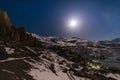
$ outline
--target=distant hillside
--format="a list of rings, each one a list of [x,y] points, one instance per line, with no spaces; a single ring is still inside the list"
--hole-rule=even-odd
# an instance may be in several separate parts
[[[114,42],[120,42],[120,38],[116,38],[116,39],[111,40]]]

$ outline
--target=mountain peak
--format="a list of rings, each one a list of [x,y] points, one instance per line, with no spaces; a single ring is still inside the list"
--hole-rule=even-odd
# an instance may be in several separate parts
[[[3,26],[10,28],[11,24],[12,25],[6,11],[2,10],[0,10],[0,25],[1,23],[0,27]]]
[[[116,38],[111,41],[115,42],[120,42],[120,38]]]

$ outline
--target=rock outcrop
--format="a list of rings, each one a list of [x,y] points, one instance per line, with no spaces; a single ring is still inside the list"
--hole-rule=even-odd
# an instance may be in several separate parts
[[[12,24],[11,23],[6,11],[2,10],[0,10],[0,30],[4,31],[5,32],[10,29]]]
[[[38,41],[37,39],[33,37],[29,34],[27,34],[25,28],[23,27],[18,28],[12,24],[11,23],[6,11],[2,10],[0,10],[0,39],[7,41],[11,41],[18,42],[29,45],[36,45]]]

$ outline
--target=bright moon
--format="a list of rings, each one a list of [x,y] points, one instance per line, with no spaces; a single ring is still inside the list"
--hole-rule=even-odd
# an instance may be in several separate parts
[[[71,20],[70,22],[70,26],[73,27],[77,26],[77,20]]]
[[[76,28],[80,25],[79,24],[77,19],[73,19],[69,21],[68,24],[68,28],[73,30],[74,29],[78,29]]]

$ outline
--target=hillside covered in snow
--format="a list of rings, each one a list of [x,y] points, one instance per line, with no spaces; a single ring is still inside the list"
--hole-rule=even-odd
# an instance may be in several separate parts
[[[0,11],[0,62],[0,80],[120,80],[120,52],[120,40],[118,39],[102,41],[97,41],[95,42],[79,38],[73,37],[45,37],[37,35],[33,33],[26,32],[24,28],[17,28],[11,24],[10,20],[5,11]]]

